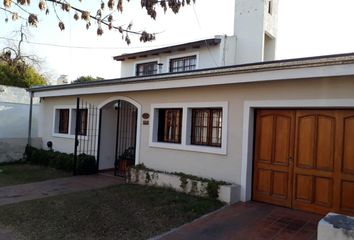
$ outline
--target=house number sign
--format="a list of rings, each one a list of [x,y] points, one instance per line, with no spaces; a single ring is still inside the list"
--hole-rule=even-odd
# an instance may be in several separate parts
[[[149,119],[150,116],[149,113],[143,113],[142,116],[143,119]]]

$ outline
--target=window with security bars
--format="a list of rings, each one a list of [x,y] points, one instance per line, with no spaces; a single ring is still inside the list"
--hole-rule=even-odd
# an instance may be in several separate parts
[[[156,60],[155,62],[151,62],[139,64],[136,65],[136,76],[145,76],[157,74],[158,64]]]
[[[64,134],[68,134],[69,126],[69,109],[60,109],[56,110],[59,112],[59,120],[58,133]]]
[[[191,144],[196,145],[203,145],[208,146],[221,147],[222,139],[222,108],[209,108],[207,109],[192,109],[192,124],[191,129],[192,133]]]
[[[159,109],[159,117],[158,122],[159,120],[158,131],[158,141],[160,142],[177,143],[181,143],[181,139],[182,119],[182,109]]]
[[[180,72],[194,70],[196,69],[196,55],[191,56],[186,57],[171,59],[170,62],[170,72]]]

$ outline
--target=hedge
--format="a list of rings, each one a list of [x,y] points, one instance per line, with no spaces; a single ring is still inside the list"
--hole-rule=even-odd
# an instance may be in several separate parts
[[[44,166],[48,166],[53,168],[62,170],[67,171],[73,171],[74,167],[74,155],[60,152],[56,151],[39,149],[32,147],[27,146],[25,152],[26,160],[30,163]],[[97,172],[96,161],[95,157],[89,155],[83,154],[79,154],[77,160],[76,174],[92,174]]]

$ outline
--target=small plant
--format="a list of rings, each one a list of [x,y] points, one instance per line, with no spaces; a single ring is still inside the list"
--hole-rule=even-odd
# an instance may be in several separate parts
[[[148,171],[147,173],[146,171],[145,176],[145,183],[147,184],[151,182],[151,177]]]
[[[192,194],[196,194],[198,191],[198,182],[193,180],[191,182],[191,188],[190,193]]]
[[[181,184],[180,182],[180,187],[185,191],[186,191],[187,183],[188,185],[188,180],[186,176],[185,175],[181,175],[180,178],[179,177]]]
[[[212,179],[208,181],[206,189],[207,193],[209,197],[209,198],[213,199],[217,199],[219,194],[219,183],[213,179]]]

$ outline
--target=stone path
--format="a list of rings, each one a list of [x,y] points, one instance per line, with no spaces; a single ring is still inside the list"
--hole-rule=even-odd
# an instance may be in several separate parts
[[[272,239],[283,240],[283,239],[306,240],[317,240],[317,225],[322,216],[315,214],[286,208],[255,202],[249,202],[247,203],[237,203],[227,207],[187,224],[168,233],[152,239],[171,240],[180,240],[184,239],[203,240],[231,240],[235,239],[246,240],[261,239],[265,240]]]
[[[63,194],[68,193],[87,190],[101,188],[106,187],[112,185],[124,183],[124,179],[116,177],[105,176],[101,175],[90,175],[88,176],[77,176],[65,178],[61,178],[50,180],[19,185],[0,187],[0,206],[3,205],[25,201]]]

